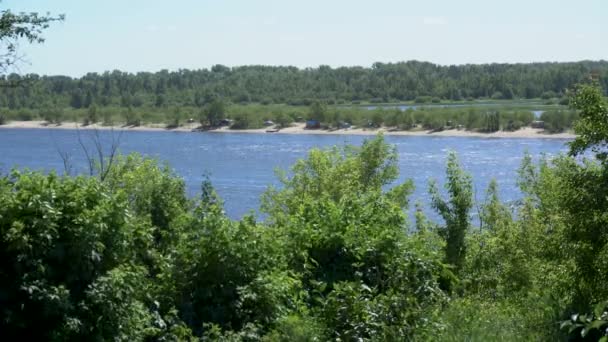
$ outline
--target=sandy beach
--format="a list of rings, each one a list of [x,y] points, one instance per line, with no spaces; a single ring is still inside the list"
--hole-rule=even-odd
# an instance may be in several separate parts
[[[49,124],[43,121],[12,121],[0,126],[0,128],[29,129],[52,129],[109,130],[142,131],[167,131],[201,133],[229,133],[274,134],[311,134],[356,135],[374,135],[381,132],[386,135],[407,136],[430,136],[463,137],[502,138],[538,138],[561,139],[572,139],[576,136],[571,133],[548,134],[541,129],[526,127],[513,132],[501,131],[490,133],[471,132],[471,131],[451,129],[435,132],[422,130],[414,131],[394,131],[386,128],[372,129],[353,128],[332,130],[314,129],[305,129],[304,123],[297,123],[290,127],[277,130],[270,128],[236,130],[232,130],[226,127],[210,130],[197,130],[198,124],[193,123],[183,125],[177,128],[168,129],[162,124],[149,124],[134,127],[128,126],[103,126],[99,124],[93,124],[85,126],[79,123],[73,122],[65,122],[60,125],[53,124]],[[267,132],[269,129],[274,132]]]

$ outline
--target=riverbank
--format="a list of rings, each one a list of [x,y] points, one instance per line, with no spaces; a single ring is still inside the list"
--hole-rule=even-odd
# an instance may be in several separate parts
[[[434,132],[425,130],[405,131],[394,131],[386,128],[372,129],[353,128],[332,130],[312,129],[306,129],[303,123],[297,123],[290,127],[277,130],[265,128],[259,129],[255,129],[233,130],[226,127],[210,130],[198,130],[198,125],[193,123],[170,129],[161,124],[148,124],[144,126],[104,126],[97,124],[93,124],[85,126],[79,123],[73,122],[66,122],[59,125],[53,124],[49,124],[43,121],[12,121],[0,126],[0,128],[29,129],[56,129],[107,130],[144,131],[164,131],[187,132],[226,133],[277,134],[309,134],[344,135],[374,135],[381,132],[386,135],[411,136],[438,136],[461,137],[504,138],[537,138],[560,139],[572,139],[576,136],[572,133],[563,133],[551,134],[543,131],[545,130],[526,127],[516,131],[501,131],[490,133],[473,132],[464,130],[450,129]]]

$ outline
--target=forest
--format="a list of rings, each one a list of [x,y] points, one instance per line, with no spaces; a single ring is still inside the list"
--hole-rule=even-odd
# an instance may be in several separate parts
[[[217,65],[209,69],[133,74],[116,71],[99,74],[91,73],[79,78],[13,74],[2,77],[1,82],[12,86],[0,88],[0,124],[13,120],[43,120],[51,124],[66,122],[79,122],[85,125],[91,124],[136,126],[148,124],[164,124],[168,128],[175,128],[193,121],[204,127],[216,127],[223,118],[230,119],[230,129],[262,128],[268,120],[277,123],[279,128],[309,119],[319,120],[324,128],[335,129],[347,124],[365,128],[382,127],[399,130],[423,129],[436,130],[455,128],[486,132],[511,131],[527,126],[533,121],[532,110],[544,110],[548,133],[555,133],[570,129],[577,115],[567,109],[567,89],[592,77],[608,88],[608,62],[505,64],[442,66],[424,62],[411,61],[391,64],[375,63],[371,68],[351,67],[331,68],[326,66],[304,69],[284,67],[249,66],[232,68]],[[415,110],[403,114],[390,109],[390,104],[410,104]],[[378,105],[378,110],[368,110],[370,105]]]
[[[588,61],[565,63],[495,64],[442,66],[427,62],[410,61],[395,63],[375,63],[371,68],[357,67],[332,68],[328,66],[302,69],[294,67],[268,66],[248,66],[230,67],[216,65],[209,69],[129,73],[118,71],[87,74],[81,77],[26,75],[10,74],[2,77],[2,82],[21,85],[18,88],[0,88],[0,107],[6,107],[10,109],[56,107],[87,108],[92,105],[100,107],[115,106],[132,107],[203,106],[218,97],[227,102],[242,104],[256,103],[267,104],[309,105],[317,99],[330,104],[415,102],[422,103],[484,99],[525,99],[562,97],[567,89],[578,83],[585,81],[592,75],[601,80],[604,89],[608,89],[608,61]]]
[[[579,113],[574,127],[578,137],[569,144],[570,153],[550,159],[524,156],[517,180],[524,197],[513,205],[502,204],[496,183],[492,182],[481,201],[474,201],[471,176],[462,168],[455,153],[447,154],[445,185],[429,180],[432,207],[442,219],[435,221],[425,216],[420,204],[408,201],[414,185],[411,181],[395,184],[398,174],[396,150],[380,135],[360,145],[312,151],[280,176],[281,187],[269,187],[262,199],[263,221],[252,214],[237,221],[227,218],[210,181],[204,181],[196,199],[186,196],[183,180],[173,174],[169,166],[138,155],[120,156],[90,177],[15,170],[0,177],[0,325],[1,340],[234,341],[373,341],[434,340],[448,341],[561,340],[607,341],[608,337],[608,199],[605,192],[608,187],[608,102],[597,84],[578,85],[571,93],[570,105]],[[414,217],[407,216],[409,206],[417,206]],[[479,220],[471,220],[476,210]]]

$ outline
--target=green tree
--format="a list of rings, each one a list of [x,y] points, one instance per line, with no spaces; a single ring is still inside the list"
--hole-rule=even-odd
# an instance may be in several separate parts
[[[82,107],[87,108],[89,108],[92,104],[93,106],[94,101],[93,97],[93,93],[89,90],[90,91],[87,91],[84,99],[82,103]]]
[[[405,235],[408,228],[404,210],[413,187],[410,181],[385,190],[397,177],[395,149],[386,144],[382,136],[365,142],[361,148],[346,147],[342,149],[312,150],[306,159],[294,164],[290,178],[282,177],[283,187],[279,190],[271,189],[264,195],[263,208],[270,216],[272,234],[280,239],[289,268],[301,276],[303,288],[308,290],[306,303],[314,308],[312,312],[322,325],[323,339],[369,339],[394,340],[413,336],[413,326],[425,327],[423,312],[442,300],[442,293],[438,288],[437,278],[444,270],[439,254]]]
[[[130,106],[125,109],[127,110],[123,110],[123,114],[125,118],[125,122],[127,126],[140,126],[141,124],[141,118],[140,114],[134,111],[132,107],[131,108]]]
[[[599,159],[605,162],[608,160],[608,153],[605,151],[608,144],[608,103],[603,95],[600,87],[595,83],[590,85],[580,85],[576,87],[573,95],[570,99],[570,105],[575,109],[579,110],[579,119],[574,126],[574,130],[577,135],[574,141],[570,143],[570,154],[577,155],[588,149],[594,152]]]
[[[6,8],[0,12],[0,42],[3,43],[5,51],[3,51],[2,60],[0,63],[0,72],[5,75],[13,69],[20,61],[21,57],[18,51],[19,40],[24,39],[31,43],[44,43],[42,32],[49,27],[50,23],[63,20],[64,16],[62,15],[55,17],[48,15],[40,15],[34,12],[30,13],[22,13],[16,14]]]
[[[162,107],[165,105],[166,101],[166,99],[164,95],[162,94],[160,94],[155,96],[155,104],[153,104],[157,107]]]
[[[312,120],[316,120],[320,122],[325,122],[327,113],[327,106],[325,102],[319,101],[314,101],[310,106],[309,110],[308,119]]]
[[[99,121],[97,111],[97,107],[94,105],[93,105],[89,107],[87,111],[87,115],[85,121],[85,125],[92,124],[93,124]]]
[[[105,291],[102,278],[132,263],[137,264],[149,249],[151,243],[146,226],[129,217],[128,202],[124,193],[113,193],[96,178],[61,178],[54,174],[22,173],[16,171],[0,179],[0,198],[4,204],[0,210],[0,249],[2,254],[0,292],[5,294],[0,298],[2,309],[0,324],[0,334],[9,339],[47,340],[52,339],[79,339],[94,336],[105,338],[120,336],[119,325],[99,325],[103,312],[111,313],[114,309],[123,308],[132,315],[120,317],[123,321],[136,320],[123,327],[122,333],[134,338],[152,323],[147,318],[145,305],[138,300],[144,297],[145,278],[141,277],[129,283],[113,283],[113,296],[102,298],[90,291]],[[91,302],[96,297],[107,309],[102,311]],[[113,315],[120,315],[120,311],[114,311]],[[138,284],[137,288],[132,287],[134,281]],[[134,310],[141,314],[139,319]],[[103,326],[104,332],[97,330]]]
[[[448,156],[446,176],[447,176],[445,187],[449,195],[448,199],[444,199],[441,195],[438,189],[435,181],[431,181],[430,186],[431,201],[433,207],[441,216],[445,221],[445,226],[440,229],[440,234],[446,240],[445,255],[446,262],[454,267],[456,271],[460,270],[463,264],[466,254],[465,236],[470,226],[470,220],[469,213],[473,205],[472,192],[472,182],[470,174],[463,171],[454,152],[450,152]]]
[[[293,122],[292,118],[288,115],[281,111],[274,115],[274,121],[280,128],[284,128],[289,127],[292,123]]]
[[[502,203],[499,198],[497,181],[493,178],[487,188],[485,202],[481,205],[480,218],[480,228],[489,230],[496,231],[508,225],[511,221],[511,213]]]
[[[201,118],[201,124],[203,125],[207,124],[212,127],[216,127],[219,126],[221,120],[225,118],[225,111],[226,113],[225,105],[223,101],[219,99],[214,99],[211,103],[207,104],[203,110]]]
[[[70,106],[75,109],[79,109],[83,107],[83,99],[82,94],[80,90],[76,90],[72,92],[70,102]]]
[[[167,128],[178,128],[180,125],[180,121],[182,118],[182,113],[179,107],[175,107],[171,113],[169,123],[167,124]]]

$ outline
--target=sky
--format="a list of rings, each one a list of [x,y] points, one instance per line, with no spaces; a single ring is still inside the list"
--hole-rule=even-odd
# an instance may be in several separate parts
[[[608,0],[557,1],[553,0],[421,0],[417,1],[401,0],[170,0],[2,0],[0,9],[67,15],[65,21],[53,24],[45,33],[46,43],[39,45],[20,44],[28,62],[20,66],[20,72],[53,75],[81,76],[87,73],[120,70],[129,72],[209,68],[217,63],[228,66],[251,65],[291,65],[299,67],[371,65],[375,62],[395,62],[411,60],[427,61],[444,65],[475,63],[498,63],[595,60],[608,59],[608,20]]]

